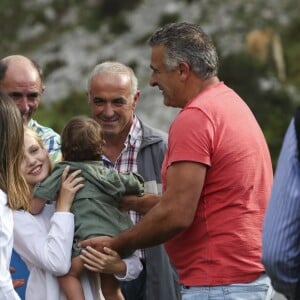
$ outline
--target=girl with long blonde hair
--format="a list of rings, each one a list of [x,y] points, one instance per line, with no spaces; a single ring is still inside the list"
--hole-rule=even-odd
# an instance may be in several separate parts
[[[29,205],[30,190],[23,176],[20,168],[23,157],[23,153],[24,135],[22,118],[18,109],[12,99],[0,91],[0,256],[1,260],[0,267],[0,300],[11,300],[20,299],[14,289],[10,273],[9,268],[13,244],[13,217],[12,210],[16,210],[22,208],[28,211]]]

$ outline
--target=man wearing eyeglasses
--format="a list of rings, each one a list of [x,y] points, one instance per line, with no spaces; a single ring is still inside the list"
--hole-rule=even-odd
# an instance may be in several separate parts
[[[50,128],[41,125],[32,118],[38,107],[45,88],[43,82],[43,75],[42,70],[37,63],[24,56],[18,55],[11,55],[0,60],[0,89],[6,93],[14,100],[20,111],[22,116],[24,125],[26,125],[32,128],[38,133],[42,140],[46,149],[47,149],[52,162],[58,162],[61,158],[61,149],[60,135]],[[25,299],[26,282],[29,274],[28,269],[17,253],[14,250],[11,261],[11,266],[16,270],[13,275],[15,288],[20,287],[16,290],[22,299]],[[25,280],[25,285],[20,286],[16,278],[21,278]]]
[[[59,161],[61,157],[60,146],[60,136],[52,129],[41,125],[32,118],[38,107],[45,88],[43,82],[43,75],[42,70],[36,62],[24,56],[18,55],[11,55],[0,60],[0,88],[10,96],[16,103],[21,113],[24,124],[34,129],[41,137],[45,146],[49,153],[50,157],[53,162]]]

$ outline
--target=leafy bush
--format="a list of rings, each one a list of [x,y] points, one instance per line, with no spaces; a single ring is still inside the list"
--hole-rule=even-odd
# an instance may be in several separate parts
[[[229,86],[234,89],[249,106],[261,127],[268,143],[272,158],[273,165],[275,169],[284,134],[295,109],[295,103],[288,91],[284,87],[278,88],[262,89],[260,84],[262,80],[272,80],[268,72],[267,66],[260,64],[252,57],[244,53],[240,53],[230,55],[221,59],[219,77]]]
[[[51,127],[56,131],[60,133],[62,129],[69,119],[74,116],[79,115],[89,115],[89,111],[87,101],[87,96],[83,93],[73,92],[67,97],[59,101],[53,102],[51,106],[44,106],[42,101],[34,117],[38,122],[45,126]]]

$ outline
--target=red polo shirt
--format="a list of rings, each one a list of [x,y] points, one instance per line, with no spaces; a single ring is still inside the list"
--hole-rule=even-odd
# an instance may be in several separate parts
[[[164,244],[173,263],[179,272],[180,282],[189,286],[206,285],[211,286],[254,281],[264,270],[260,261],[261,255],[262,223],[270,193],[273,177],[272,167],[268,148],[262,132],[252,113],[242,99],[232,90],[221,82],[210,87],[189,102],[187,106],[179,113],[170,128],[168,148],[162,170],[163,184],[167,186],[166,175],[168,166],[179,161],[190,161],[207,165],[207,173],[194,220],[189,228]]]

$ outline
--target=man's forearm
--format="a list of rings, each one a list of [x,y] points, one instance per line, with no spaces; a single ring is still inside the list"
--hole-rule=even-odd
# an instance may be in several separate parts
[[[141,249],[157,245],[163,243],[184,229],[178,222],[176,219],[176,215],[172,211],[167,208],[162,208],[162,203],[158,202],[142,219],[141,221],[131,228],[123,232],[119,235],[113,238],[112,238],[110,247],[115,250],[122,256],[126,255],[136,249]]]
[[[142,197],[137,197],[136,199],[136,203],[135,207],[136,207],[138,212],[142,214],[145,214],[155,206],[160,201],[160,197],[156,195],[152,194],[147,194]]]

